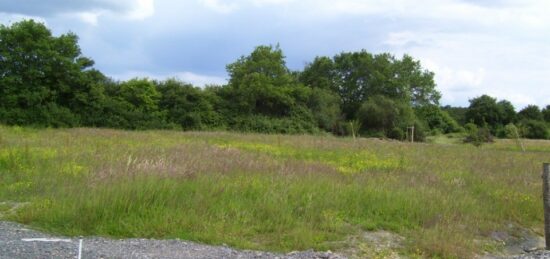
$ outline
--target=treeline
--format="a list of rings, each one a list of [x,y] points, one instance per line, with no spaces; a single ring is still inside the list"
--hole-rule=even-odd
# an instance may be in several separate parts
[[[499,101],[495,98],[483,94],[482,96],[471,99],[469,107],[465,108],[445,106],[442,109],[447,112],[468,131],[485,131],[482,141],[488,141],[493,135],[502,138],[513,138],[522,137],[534,139],[549,139],[548,125],[550,124],[550,104],[542,109],[535,105],[529,105],[517,112],[511,102],[504,100]]]
[[[466,108],[439,107],[440,93],[435,89],[434,74],[422,68],[419,62],[406,55],[399,59],[389,54],[372,54],[365,51],[341,53],[333,57],[317,57],[301,71],[291,71],[286,67],[284,54],[278,46],[259,46],[251,53],[228,65],[229,82],[225,85],[213,85],[200,88],[176,79],[156,80],[137,78],[126,81],[115,81],[93,68],[94,61],[82,55],[76,34],[69,33],[56,37],[43,24],[28,20],[0,27],[0,123],[12,125],[27,125],[43,127],[75,127],[80,126],[131,129],[231,130],[236,131],[270,133],[316,133],[327,132],[339,135],[355,134],[403,139],[408,127],[414,126],[416,139],[421,140],[428,134],[447,133],[464,131],[464,125],[476,124],[498,135],[512,123],[520,125],[520,133],[533,137],[532,132],[546,125],[543,120],[548,112],[548,107],[535,115],[523,110],[516,114],[509,102],[497,102],[489,97],[483,96],[472,100],[472,106]],[[492,102],[496,103],[496,110],[492,109]]]

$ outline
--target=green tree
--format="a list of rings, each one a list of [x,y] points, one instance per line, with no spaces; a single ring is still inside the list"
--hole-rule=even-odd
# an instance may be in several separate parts
[[[210,101],[207,93],[192,85],[181,82],[175,79],[169,79],[164,81],[157,83],[157,88],[161,96],[159,103],[159,108],[167,113],[167,120],[178,125],[183,129],[187,130],[192,129],[197,130],[224,127],[220,115],[214,110],[214,106]]]
[[[337,55],[332,59],[325,57],[318,57],[311,63],[307,65],[300,77],[301,82],[309,86],[332,90],[340,96],[343,115],[348,120],[354,119],[358,110],[365,101],[372,96],[381,95],[403,102],[408,102],[413,105],[437,104],[441,95],[435,90],[434,74],[423,69],[419,62],[406,55],[400,60],[387,53],[374,55],[363,50],[359,52],[345,52]]]
[[[88,96],[94,83],[89,80],[91,76],[84,72],[93,65],[93,61],[81,55],[81,51],[77,43],[78,37],[71,33],[53,36],[51,32],[44,24],[29,20],[14,23],[10,26],[0,25],[0,106],[1,122],[11,124],[29,124],[53,126],[72,126],[80,124],[80,117],[72,111],[81,111],[88,103]]]
[[[235,106],[236,112],[248,114],[259,114],[278,117],[289,116],[294,105],[295,101],[292,95],[296,88],[300,87],[294,80],[285,64],[283,52],[278,46],[274,47],[270,46],[258,46],[249,56],[243,57],[226,67],[230,77],[229,84],[231,90],[229,98]]]
[[[338,91],[335,87],[335,83],[333,81],[335,78],[335,65],[332,59],[325,57],[316,57],[312,63],[307,64],[303,72],[299,74],[299,80],[306,85],[313,88],[317,88],[325,90],[329,90]]]
[[[516,120],[516,112],[514,107],[511,102],[510,102],[506,100],[502,100],[498,102],[497,103],[497,107],[498,105],[501,114],[500,123],[500,124],[505,125],[512,123]]]
[[[148,79],[141,79],[136,78],[120,83],[114,83],[106,86],[106,94],[111,98],[107,98],[104,105],[106,121],[106,126],[110,127],[132,129],[141,129],[164,128],[169,126],[166,122],[166,112],[160,110],[159,103],[161,95],[156,88],[154,83]]]
[[[362,126],[362,133],[371,134],[378,132],[382,132],[384,136],[388,136],[391,131],[395,131],[394,128],[399,128],[403,130],[415,123],[415,118],[413,110],[409,104],[393,100],[383,95],[378,95],[370,98],[363,104],[358,112],[358,119]]]
[[[233,128],[249,131],[278,132],[284,132],[295,133],[316,131],[317,127],[314,116],[307,106],[311,99],[311,89],[298,82],[299,75],[290,72],[286,65],[282,50],[277,46],[258,46],[250,55],[242,57],[234,63],[228,65],[227,68],[230,78],[228,86],[217,91],[224,101],[221,107],[223,115],[228,118],[228,125]]]
[[[527,138],[534,139],[547,139],[548,137],[548,130],[547,126],[544,122],[536,120],[531,120],[525,119],[527,120],[523,120],[520,124],[521,131],[523,136]]]
[[[415,108],[415,113],[418,118],[424,120],[429,128],[433,131],[438,131],[442,133],[446,133],[457,132],[460,128],[458,124],[447,112],[442,110],[439,106],[435,105],[426,105]]]
[[[322,88],[312,88],[308,102],[308,108],[313,112],[313,116],[319,128],[323,129],[326,131],[331,132],[338,133],[338,124],[342,121],[341,114],[340,104],[338,96],[329,90],[326,90]]]
[[[478,126],[484,126],[487,124],[493,134],[494,134],[499,125],[502,126],[502,121],[503,113],[501,109],[497,103],[496,99],[487,95],[483,95],[481,96],[470,100],[470,105],[465,115],[465,121],[472,122]]]
[[[447,105],[442,107],[441,108],[441,109],[449,114],[459,125],[463,125],[467,123],[466,119],[466,115],[465,115],[468,109],[469,108],[463,107],[453,107],[449,105]]]
[[[550,105],[547,105],[541,112],[545,121],[548,122],[550,122]]]
[[[535,105],[529,105],[524,108],[518,112],[518,116],[520,120],[531,120],[542,121],[544,120],[543,115],[539,107]]]

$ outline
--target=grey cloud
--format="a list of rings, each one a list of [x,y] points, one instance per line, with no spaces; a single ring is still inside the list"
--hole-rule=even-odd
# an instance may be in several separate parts
[[[97,0],[52,0],[48,1],[40,0],[20,0],[16,1],[10,0],[0,0],[0,12],[7,13],[14,13],[28,15],[48,17],[62,13],[107,10],[117,12],[123,12],[129,10],[131,6],[128,1]]]

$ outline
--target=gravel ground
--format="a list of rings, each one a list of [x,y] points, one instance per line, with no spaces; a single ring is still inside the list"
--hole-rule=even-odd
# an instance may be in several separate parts
[[[310,258],[322,258],[333,259],[344,258],[343,256],[329,252],[322,253],[310,251],[294,252],[287,254],[279,254],[256,251],[237,250],[223,246],[211,246],[178,240],[125,239],[121,240],[116,240],[97,237],[83,237],[82,258],[291,258],[295,259]],[[28,229],[22,225],[10,222],[0,221],[0,259],[25,258],[78,258],[79,239],[55,236]]]
[[[342,255],[330,252],[321,252],[307,251],[293,252],[286,254],[279,254],[267,252],[243,250],[238,250],[223,246],[212,246],[179,240],[126,239],[119,240],[96,237],[83,237],[82,258],[203,258],[273,258],[306,259],[315,258],[336,259],[347,258]],[[51,235],[28,229],[24,225],[0,220],[0,259],[25,258],[78,258],[79,239]],[[542,250],[538,250],[520,255],[483,256],[478,258],[533,259],[541,258],[550,259],[550,251]]]
[[[529,254],[517,256],[511,258],[518,259],[540,259],[538,258],[550,259],[550,251],[539,250]]]

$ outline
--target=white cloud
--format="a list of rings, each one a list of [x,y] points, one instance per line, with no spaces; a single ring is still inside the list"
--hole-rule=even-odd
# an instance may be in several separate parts
[[[181,73],[177,73],[172,77],[175,77],[183,81],[191,83],[194,85],[200,86],[211,85],[222,85],[227,83],[227,79],[222,77],[216,76],[204,75],[198,74],[191,72],[179,72]]]
[[[446,92],[451,95],[454,94],[451,92],[471,92],[481,88],[485,82],[485,75],[486,73],[484,68],[479,68],[475,70],[463,69],[455,69],[448,67],[440,67],[436,69],[429,69],[435,73],[435,80],[439,85],[441,90]]]
[[[413,44],[414,45],[418,44],[423,45],[421,44],[426,44],[428,40],[422,37],[416,33],[411,31],[403,31],[401,32],[390,32],[387,37],[384,43],[393,47],[404,47],[407,45]]]
[[[130,9],[131,10],[126,13],[126,18],[140,20],[153,16],[155,12],[155,4],[154,0],[135,0],[134,3]]]
[[[208,8],[216,12],[223,13],[230,13],[238,9],[238,7],[237,3],[233,2],[227,3],[228,2],[223,2],[220,0],[200,0],[200,4],[201,3]]]
[[[170,78],[175,78],[187,83],[190,83],[196,86],[217,85],[222,85],[227,83],[227,79],[223,77],[199,74],[187,71],[182,72],[168,73],[164,73],[156,74],[144,71],[128,71],[121,74],[115,75],[111,75],[114,79],[121,80],[126,80],[134,78],[142,78],[144,77],[157,80],[164,80]]]
[[[102,12],[82,12],[80,13],[76,13],[76,15],[80,20],[93,26],[97,26],[98,24],[98,19]]]
[[[286,5],[294,2],[294,0],[198,0],[202,5],[216,12],[226,14],[234,12],[238,10],[241,10],[246,7],[251,6],[256,8],[260,8],[271,5]]]

